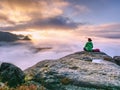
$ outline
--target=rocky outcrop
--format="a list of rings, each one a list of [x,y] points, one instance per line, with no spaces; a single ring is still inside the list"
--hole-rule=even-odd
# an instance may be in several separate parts
[[[38,63],[32,67],[24,71],[26,73],[26,77],[29,81],[33,81],[41,84],[49,90],[102,90],[120,90],[120,66],[116,65],[115,63],[111,62],[112,58],[106,54],[102,52],[86,52],[82,51],[84,52],[78,52],[64,57],[57,60],[45,60]],[[93,63],[92,60],[94,59],[101,59],[105,62],[103,63]]]
[[[83,51],[81,52],[77,52],[73,54],[71,54],[60,59],[71,59],[72,58],[80,60],[88,61],[92,61],[94,59],[102,59],[108,61],[112,61],[112,57],[109,56],[103,52],[89,52]]]
[[[30,36],[18,35],[7,32],[4,32],[0,31],[0,43],[1,41],[4,42],[13,42],[19,40],[32,40],[28,37]]]
[[[25,37],[21,40],[32,40],[28,37],[30,36],[23,36]]]
[[[114,56],[113,59],[114,60],[116,64],[120,65],[120,56]]]
[[[14,34],[7,32],[1,32],[0,30],[0,41],[5,41],[9,42],[19,40],[18,36]]]
[[[14,87],[23,83],[24,83],[25,74],[24,73],[21,69],[14,65],[9,63],[4,63],[6,62],[2,63],[1,62],[0,71],[0,81],[4,83],[7,83],[9,85],[7,86]]]

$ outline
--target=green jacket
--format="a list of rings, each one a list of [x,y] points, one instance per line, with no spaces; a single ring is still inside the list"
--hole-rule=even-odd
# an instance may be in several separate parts
[[[93,45],[94,44],[90,41],[88,41],[85,45],[85,47],[84,48],[88,51],[92,51]]]

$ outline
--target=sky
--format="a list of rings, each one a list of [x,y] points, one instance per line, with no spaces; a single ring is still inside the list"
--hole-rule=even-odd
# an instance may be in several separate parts
[[[89,33],[92,35],[96,33],[100,33],[96,35],[99,36],[111,38],[120,38],[120,16],[120,9],[119,11],[120,5],[119,6],[120,1],[118,0],[0,0],[0,31],[7,31],[15,33],[21,33],[26,34],[31,33],[35,35],[36,37],[35,32],[40,32],[47,31],[49,32],[54,31],[59,33],[59,30],[67,32],[72,31],[72,32],[79,31],[76,33]],[[102,36],[101,34],[102,32]]]
[[[31,53],[33,49],[31,51],[29,44],[22,46],[18,47],[18,46],[9,47],[5,45],[5,47],[0,47],[0,49],[2,52],[1,56],[1,60],[9,61],[11,59],[12,62],[16,64],[14,60],[18,57],[22,57],[18,59],[22,59],[22,61],[28,60],[29,59],[36,62],[39,58],[44,59],[46,55],[49,56],[47,58],[53,57],[54,58],[63,56],[76,51],[82,50],[83,47],[85,42],[86,42],[88,37],[91,37],[93,40],[95,48],[100,48],[100,50],[105,52],[110,55],[114,56],[115,55],[120,55],[120,47],[119,49],[120,43],[120,9],[119,11],[120,5],[120,0],[0,0],[0,31],[8,32],[16,34],[20,34],[29,35],[32,40],[32,44],[34,47],[32,48],[39,47],[51,47],[53,48],[51,52],[43,52],[47,54],[44,56],[42,53],[36,54]],[[34,58],[30,59],[32,55]],[[24,62],[29,64],[28,61]],[[11,52],[9,54],[9,51],[13,51]],[[60,53],[60,52],[64,52],[65,53]],[[7,55],[6,57],[6,53],[7,51]],[[25,52],[29,52],[29,55],[28,54],[28,53]],[[27,59],[26,55],[28,55]],[[21,62],[17,63],[18,64]],[[23,64],[22,67],[24,66]]]

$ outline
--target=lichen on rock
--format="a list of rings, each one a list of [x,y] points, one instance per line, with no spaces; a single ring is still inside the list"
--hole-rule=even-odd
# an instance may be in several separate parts
[[[87,88],[90,90],[100,90],[98,89],[107,90],[119,90],[120,88],[120,66],[110,61],[113,60],[111,59],[113,58],[102,52],[87,52],[81,51],[83,52],[79,52],[71,54],[57,60],[48,60],[42,61],[38,63],[32,67],[24,71],[26,74],[27,75],[32,74],[33,76],[33,81],[38,82],[42,84],[49,90],[70,90],[69,86],[70,87],[72,86],[74,87],[73,90],[83,90],[80,88]],[[102,59],[106,62],[104,63],[93,63],[92,60],[94,59]],[[78,88],[80,89],[75,89]]]

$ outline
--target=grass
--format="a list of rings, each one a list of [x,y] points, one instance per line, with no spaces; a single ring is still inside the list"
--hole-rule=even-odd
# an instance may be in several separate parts
[[[60,80],[62,81],[60,82],[64,85],[67,85],[71,83],[71,80],[68,78],[64,78]]]
[[[36,85],[32,84],[30,85],[24,85],[18,86],[15,88],[10,88],[6,85],[2,87],[0,87],[0,90],[46,90],[44,86],[37,87]]]

